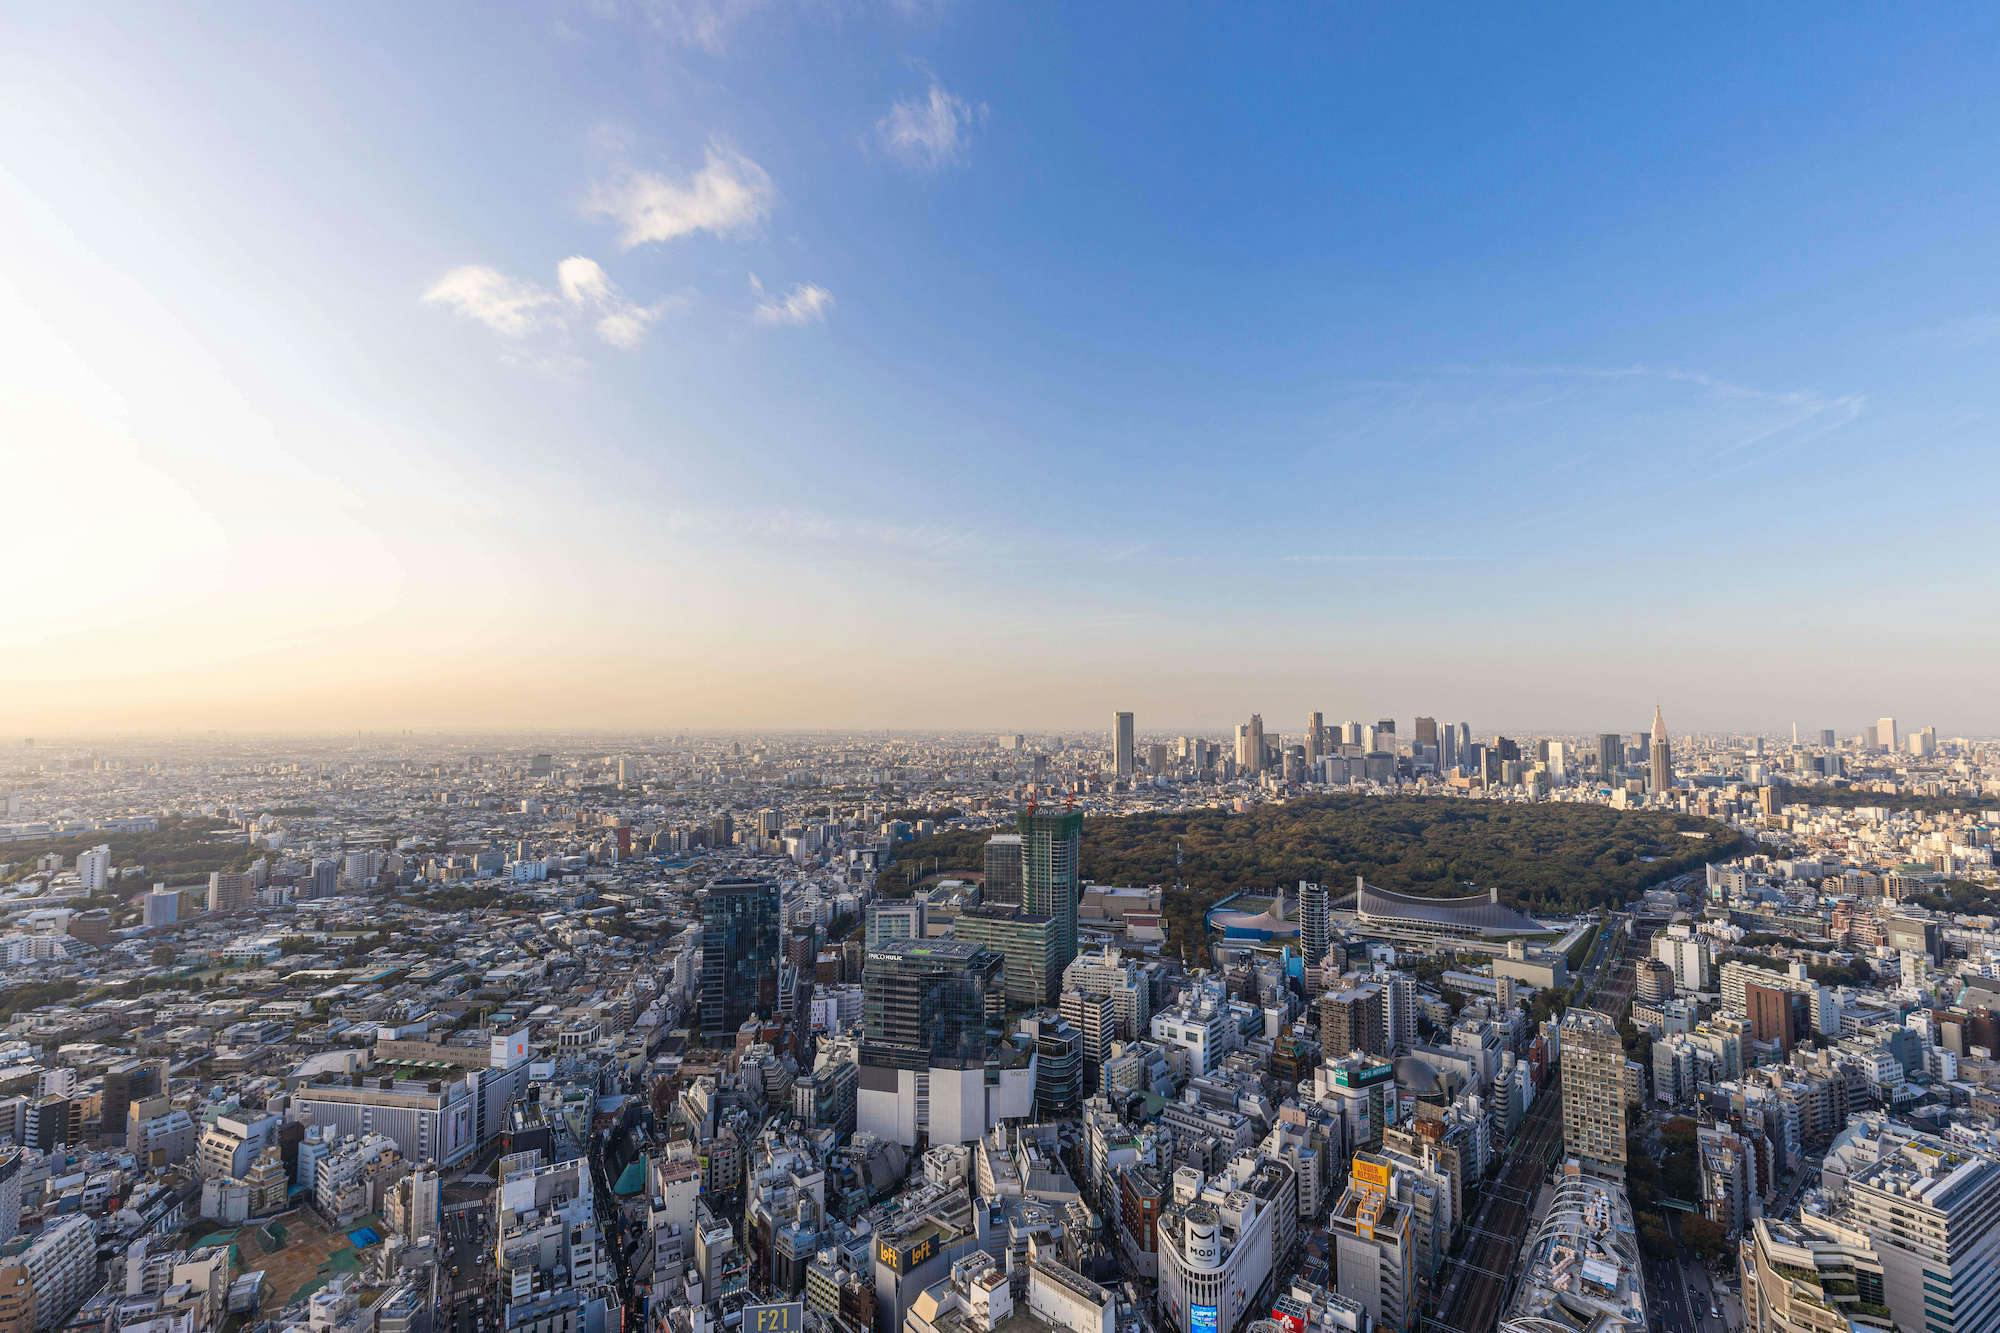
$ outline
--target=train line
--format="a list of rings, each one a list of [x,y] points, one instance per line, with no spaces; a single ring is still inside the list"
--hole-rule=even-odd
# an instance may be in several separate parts
[[[1497,1325],[1513,1286],[1538,1194],[1562,1149],[1560,1066],[1533,1101],[1498,1177],[1468,1194],[1467,1240],[1458,1257],[1447,1265],[1448,1278],[1439,1293],[1436,1311],[1421,1320],[1422,1333],[1490,1333]],[[1630,1004],[1636,973],[1630,962],[1635,945],[1644,945],[1652,930],[1643,927],[1622,936],[1619,953],[1601,959],[1580,1007],[1591,1007],[1621,1020]]]

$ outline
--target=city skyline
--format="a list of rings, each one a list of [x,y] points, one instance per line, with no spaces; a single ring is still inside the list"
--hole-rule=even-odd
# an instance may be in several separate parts
[[[1246,700],[1284,718],[1343,694],[1519,724],[1590,729],[1660,698],[1692,729],[1899,714],[1972,735],[2000,731],[1990,518],[2000,187],[1981,159],[2000,114],[1984,91],[2000,35],[1993,15],[1749,15],[1717,30],[1620,13],[1459,16],[1449,27],[1391,11],[1238,19],[946,5],[845,9],[677,4],[546,8],[469,30],[448,11],[86,9],[0,19],[0,434],[13,494],[0,734],[167,728],[1098,725],[1108,709],[1219,725]]]

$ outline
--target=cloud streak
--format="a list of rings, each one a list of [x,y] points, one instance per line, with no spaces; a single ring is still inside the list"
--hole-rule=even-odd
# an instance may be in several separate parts
[[[703,166],[682,179],[629,168],[592,187],[584,203],[585,216],[613,220],[620,230],[619,245],[628,250],[644,244],[663,243],[704,232],[728,238],[755,229],[769,214],[777,193],[767,171],[745,155],[713,142],[706,149]]]
[[[766,296],[762,283],[752,274],[751,281],[753,290],[760,298],[752,313],[755,321],[764,325],[797,327],[823,322],[834,303],[834,296],[825,288],[813,283],[796,284],[783,296]]]
[[[555,288],[515,278],[487,265],[465,265],[448,271],[422,295],[424,303],[442,306],[517,343],[539,336],[563,338],[578,324],[588,324],[603,343],[626,350],[641,346],[650,327],[670,308],[671,301],[642,305],[625,299],[596,260],[573,255],[557,264]],[[530,359],[533,364],[556,364],[546,355]]]
[[[920,170],[935,170],[962,164],[969,155],[971,129],[985,115],[985,105],[971,105],[933,79],[924,93],[898,100],[876,123],[876,136],[883,149],[903,165]]]
[[[521,338],[541,327],[556,296],[535,283],[517,280],[487,265],[458,266],[444,274],[423,294],[423,302],[444,306],[509,338]]]

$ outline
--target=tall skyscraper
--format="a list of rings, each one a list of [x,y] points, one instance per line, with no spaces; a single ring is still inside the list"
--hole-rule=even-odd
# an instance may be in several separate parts
[[[1672,787],[1671,751],[1666,728],[1660,706],[1656,704],[1655,716],[1652,724],[1650,744],[1650,780],[1651,790],[1656,793],[1664,793]]]
[[[1321,757],[1325,730],[1322,712],[1312,711],[1308,716],[1305,740],[1305,759],[1308,766],[1316,770]]]
[[[1134,715],[1127,710],[1114,713],[1111,739],[1115,773],[1116,777],[1131,777],[1136,771],[1135,753]]]
[[[1253,776],[1262,772],[1266,766],[1266,749],[1264,728],[1260,714],[1252,714],[1247,725],[1239,730],[1238,767],[1243,774]]]
[[[1601,733],[1598,738],[1598,766],[1600,774],[1607,778],[1615,777],[1624,766],[1624,743],[1622,735],[1613,733]]]
[[[1456,723],[1446,721],[1439,726],[1439,749],[1438,764],[1440,772],[1454,771],[1462,767],[1463,757],[1459,749]]]
[[[780,888],[775,880],[751,877],[723,877],[709,882],[702,899],[702,939],[700,1003],[701,1037],[710,1042],[732,1040],[741,1024],[754,1013],[775,1020],[778,1014],[778,977],[781,952]]]
[[[1019,834],[996,834],[986,842],[984,852],[985,880],[981,900],[990,905],[1020,905],[1023,876],[1023,840]]]
[[[892,940],[868,951],[864,964],[861,1056],[864,1067],[915,1069],[979,1066],[986,1060],[989,1017],[1002,993],[1004,964],[1001,956],[970,941],[946,940]]]
[[[1624,1050],[1615,1025],[1607,1015],[1574,1007],[1566,1012],[1559,1027],[1562,1113],[1565,1153],[1580,1159],[1587,1168],[1623,1180],[1626,1164],[1626,1087]]]
[[[1420,716],[1414,720],[1413,737],[1414,743],[1429,746],[1436,750],[1439,743],[1439,728],[1436,718]]]
[[[1011,1009],[1038,1009],[1058,1002],[1066,960],[1057,961],[1061,935],[1054,917],[1002,904],[973,906],[962,909],[952,925],[952,937],[980,945],[1002,956],[1006,1000]]]
[[[1023,845],[1022,907],[1027,911],[1053,917],[1057,928],[1057,973],[1067,966],[1077,953],[1077,919],[1081,896],[1080,853],[1083,814],[1072,809],[1057,811],[1039,810],[1032,806],[1019,817],[1018,826]]]
[[[1006,1119],[1034,1115],[1035,1067],[1027,1061],[988,1061],[994,1050],[990,1030],[1001,1015],[1004,965],[1000,955],[966,940],[893,940],[867,954],[864,967],[861,1043],[857,1091],[857,1129],[909,1147],[928,1140],[931,1145],[972,1142]]]
[[[1300,944],[1305,963],[1309,966],[1318,964],[1325,956],[1331,943],[1330,896],[1324,883],[1301,881],[1299,887]]]

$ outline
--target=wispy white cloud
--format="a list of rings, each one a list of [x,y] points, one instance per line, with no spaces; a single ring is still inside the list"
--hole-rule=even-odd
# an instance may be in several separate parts
[[[623,297],[600,265],[585,256],[571,256],[558,263],[555,289],[512,277],[485,265],[465,265],[448,272],[423,295],[424,302],[443,305],[517,342],[539,334],[561,340],[575,324],[588,323],[602,342],[627,350],[641,345],[650,327],[672,306],[670,300],[642,306]],[[523,363],[541,366],[572,363],[573,359],[559,349],[534,352]]]
[[[423,294],[424,302],[445,306],[510,338],[520,338],[544,326],[556,299],[553,293],[533,282],[518,280],[486,265],[463,265],[447,272]]]
[[[627,249],[643,244],[669,241],[704,231],[721,236],[740,234],[755,227],[768,215],[777,193],[767,172],[753,160],[718,143],[708,145],[703,166],[684,179],[628,168],[594,187],[585,200],[585,215],[613,219],[621,229],[620,244]]]
[[[823,322],[834,303],[834,296],[825,288],[813,283],[797,284],[781,296],[767,296],[762,282],[753,274],[750,279],[753,290],[759,299],[753,313],[754,320],[762,324],[794,327]]]
[[[624,298],[611,282],[602,267],[588,257],[572,256],[558,264],[558,282],[566,301],[583,316],[593,320],[595,330],[603,342],[628,350],[641,345],[650,327],[671,307],[669,300],[641,306]]]
[[[971,128],[987,114],[984,104],[972,105],[933,80],[924,93],[898,100],[876,124],[876,136],[885,150],[907,166],[930,171],[962,163],[969,154]]]

